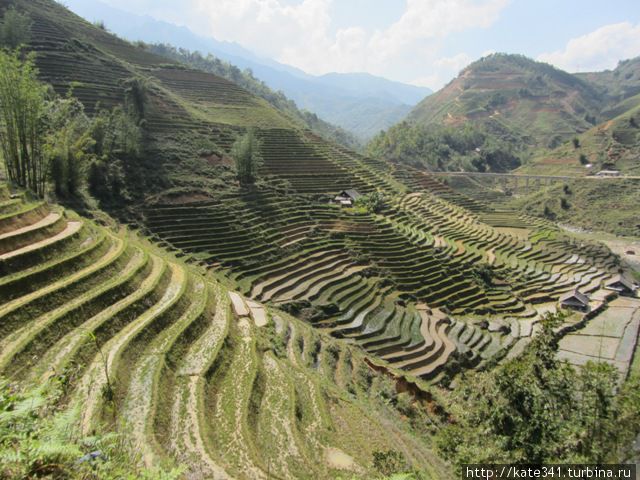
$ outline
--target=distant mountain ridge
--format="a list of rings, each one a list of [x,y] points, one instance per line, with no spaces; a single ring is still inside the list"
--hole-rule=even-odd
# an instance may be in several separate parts
[[[324,120],[347,130],[364,140],[400,121],[410,112],[412,107],[433,91],[427,88],[404,84],[364,73],[332,73],[321,76],[310,75],[300,70],[254,54],[236,43],[218,41],[213,38],[202,38],[186,28],[156,20],[148,16],[132,15],[111,7],[97,0],[65,0],[64,4],[80,15],[92,21],[102,20],[108,29],[120,36],[132,40],[142,40],[148,43],[165,43],[195,51],[212,54],[242,69],[251,69],[254,75],[275,90],[281,90],[286,96],[295,101],[299,108],[309,110]]]

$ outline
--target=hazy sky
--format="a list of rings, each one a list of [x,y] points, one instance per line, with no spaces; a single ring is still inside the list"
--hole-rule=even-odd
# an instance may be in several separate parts
[[[196,33],[238,43],[256,53],[316,74],[331,72],[365,72],[437,89],[456,75],[467,64],[489,52],[521,53],[571,71],[589,71],[613,68],[619,60],[640,55],[640,0],[270,0],[102,0],[114,7],[188,27]]]

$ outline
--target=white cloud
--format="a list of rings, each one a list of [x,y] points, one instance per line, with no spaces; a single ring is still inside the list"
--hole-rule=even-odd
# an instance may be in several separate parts
[[[379,32],[372,40],[373,44],[383,48],[384,53],[388,55],[415,42],[446,37],[447,35],[473,28],[489,28],[498,18],[500,13],[508,4],[510,0],[490,0],[480,3],[467,0],[408,0],[406,10],[401,18],[384,32]]]
[[[406,80],[429,72],[433,61],[437,59],[443,39],[453,33],[475,28],[487,28],[495,22],[510,0],[408,0],[403,15],[385,29],[371,32],[354,25],[334,31],[330,14],[332,3],[343,0],[303,0],[294,5],[284,0],[189,0],[195,8],[196,14],[182,20],[200,33],[224,40],[237,42],[253,51],[292,65],[314,74],[322,74],[332,71],[343,72],[364,71],[393,78]],[[435,85],[444,82],[440,79],[430,84]]]
[[[439,58],[432,62],[433,69],[435,73],[424,77],[420,77],[411,81],[412,84],[420,86],[425,86],[435,91],[438,89],[450,79],[456,76],[463,69],[472,62],[473,59],[466,53],[460,53],[454,56]]]
[[[592,32],[570,40],[564,49],[539,55],[537,59],[546,62],[571,72],[584,71],[598,71],[614,68],[619,60],[627,59],[640,55],[640,24],[634,25],[628,21],[604,26]]]
[[[390,18],[386,28],[371,31],[355,24],[337,30],[331,17],[335,4],[346,0],[185,0],[179,3],[168,0],[105,0],[111,4],[132,11],[149,14],[156,18],[188,27],[200,35],[237,43],[256,53],[299,68],[313,74],[362,71],[402,81],[419,78],[413,82],[439,88],[469,62],[469,56],[461,54],[448,58],[441,58],[443,43],[450,35],[471,29],[486,29],[493,25],[511,0],[406,0],[406,6],[401,16],[395,20]]]

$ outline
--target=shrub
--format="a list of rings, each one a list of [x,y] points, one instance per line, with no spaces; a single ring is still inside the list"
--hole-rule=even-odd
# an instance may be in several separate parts
[[[579,159],[581,165],[586,165],[590,162],[585,154],[580,154]]]
[[[15,49],[29,42],[31,37],[31,27],[32,23],[30,17],[17,11],[14,7],[7,9],[0,25],[0,45],[7,47],[11,49]]]
[[[637,383],[623,389],[623,393],[617,399],[614,392],[619,374],[614,367],[605,363],[588,363],[578,371],[557,357],[558,343],[554,330],[562,320],[561,316],[549,315],[542,320],[542,329],[520,357],[505,362],[489,372],[477,373],[454,394],[450,409],[453,421],[438,434],[437,445],[441,453],[458,465],[465,463],[502,462],[535,464],[572,462],[593,463],[616,461],[627,458],[621,450],[637,432],[640,419],[640,410],[632,404],[638,400],[638,392],[631,392]],[[625,424],[618,423],[625,418]]]
[[[483,263],[472,267],[471,276],[475,279],[477,283],[485,287],[489,287],[493,286],[493,269],[488,265]]]
[[[580,140],[576,137],[575,136],[572,140],[572,143],[575,149],[579,148],[580,146]]]
[[[389,450],[385,451],[373,451],[373,468],[379,473],[386,476],[392,475],[409,471],[411,467],[402,453],[395,450]]]

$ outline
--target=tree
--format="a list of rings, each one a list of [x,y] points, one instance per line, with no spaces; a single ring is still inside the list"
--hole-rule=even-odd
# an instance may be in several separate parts
[[[585,154],[580,154],[579,159],[581,165],[586,165],[590,162]]]
[[[33,55],[28,56],[23,62],[17,52],[0,51],[0,144],[9,180],[24,188],[29,188],[41,198],[44,194],[48,170],[47,157],[44,150],[44,136],[47,101],[47,89],[38,80]]]
[[[0,25],[0,45],[11,49],[15,49],[29,42],[31,37],[31,20],[29,16],[19,12],[13,7],[7,9]]]
[[[385,199],[383,195],[377,191],[371,193],[358,198],[356,201],[356,206],[361,206],[365,208],[368,212],[373,213],[379,213],[385,206]]]
[[[146,105],[148,98],[149,81],[143,77],[138,76],[128,79],[124,82],[125,98],[125,103],[130,115],[132,115],[139,123],[145,118],[146,110]]]
[[[621,397],[615,398],[615,387],[619,376],[616,368],[604,363],[587,363],[578,371],[557,357],[558,341],[554,330],[562,320],[561,316],[549,315],[542,320],[542,329],[520,357],[509,360],[489,372],[477,373],[455,392],[450,410],[454,421],[446,426],[438,435],[437,442],[440,451],[458,465],[465,463],[604,463],[617,460],[622,444],[633,438],[640,419],[640,411],[634,403],[639,398],[626,389]],[[627,419],[628,425],[619,424],[621,418]]]
[[[85,180],[87,166],[92,156],[92,152],[95,142],[91,136],[91,122],[85,114],[83,105],[76,99],[72,97],[57,99],[50,103],[48,118],[49,133],[46,147],[51,167],[51,177],[53,181],[56,194],[63,197],[76,196]]]
[[[579,138],[575,137],[574,137],[572,141],[574,148],[576,149],[580,147],[580,142]]]
[[[131,162],[139,157],[141,148],[141,130],[133,117],[121,107],[117,107],[112,110],[101,110],[92,121],[91,128],[91,137],[94,143],[93,147],[94,157],[88,168],[88,180],[89,192],[100,201],[112,203],[119,202],[127,197],[126,185],[125,162]]]
[[[555,220],[556,216],[555,212],[547,205],[544,206],[543,216],[548,219],[553,220]]]
[[[260,151],[260,142],[256,135],[254,130],[250,129],[243,135],[236,140],[231,149],[231,155],[235,162],[236,170],[238,179],[242,185],[248,185],[253,183],[257,177],[258,169],[262,161]]]

